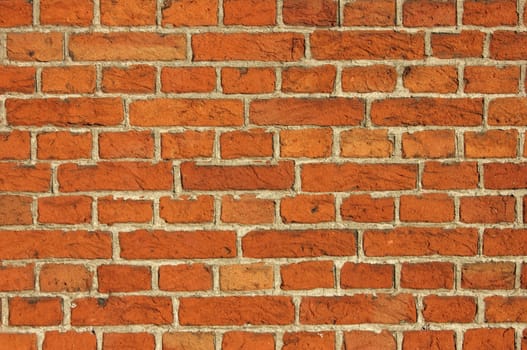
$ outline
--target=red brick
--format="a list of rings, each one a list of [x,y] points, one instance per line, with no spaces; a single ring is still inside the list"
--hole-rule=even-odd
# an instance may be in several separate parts
[[[272,289],[274,283],[273,266],[261,263],[255,263],[253,264],[225,265],[219,267],[220,287],[221,291],[234,291],[257,290]]]
[[[522,60],[527,54],[527,33],[508,31],[495,31],[492,35],[490,43],[490,58],[501,60]]]
[[[320,30],[311,34],[311,50],[313,57],[318,60],[352,60],[365,59],[372,60],[395,59],[419,59],[424,57],[424,37],[422,33],[418,33],[414,34],[390,31],[324,31]],[[368,46],[368,50],[363,49]]]
[[[96,165],[91,165],[87,166],[75,164],[64,164],[59,166],[58,171],[58,181],[60,185],[60,190],[65,192],[108,190],[139,191],[169,190],[173,187],[172,164],[167,162],[162,162],[155,164],[144,162],[119,162],[115,163],[101,162]],[[156,173],[156,177],[151,175]]]
[[[474,321],[476,314],[476,302],[473,297],[463,296],[443,296],[429,295],[423,298],[424,309],[423,310],[424,321],[438,323],[470,323]]]
[[[394,212],[395,210],[393,198],[374,198],[367,194],[363,195],[354,195],[343,199],[341,206],[341,215],[343,220],[348,220],[358,222],[386,222],[394,220]]]
[[[465,264],[462,268],[461,287],[467,289],[485,289],[489,290],[508,289],[513,289],[515,282],[515,264],[505,262],[501,263],[495,262],[490,262],[488,263],[481,263]]]
[[[267,132],[263,129],[251,129],[246,131],[233,131],[222,133],[220,137],[221,158],[226,159],[231,159],[251,157],[271,157],[273,154],[273,134]]]
[[[276,61],[281,62],[298,61],[304,57],[304,36],[296,33],[201,33],[192,35],[192,43],[193,57],[194,61],[227,61],[231,60],[254,61]]]
[[[294,306],[290,297],[280,296],[242,296],[238,297],[211,297],[179,298],[179,318],[180,324],[184,326],[227,325],[233,325],[240,326],[249,323],[253,325],[283,325],[292,324],[294,320]]]
[[[402,138],[402,152],[404,158],[449,158],[455,156],[455,134],[454,130],[427,130],[425,131],[418,131],[411,133],[403,133]]]
[[[323,65],[325,66],[309,67],[291,67],[285,68],[282,72],[282,91],[286,92],[311,93],[319,92],[324,93],[329,93],[333,91],[336,77],[336,68],[331,65]]]
[[[409,27],[427,27],[448,26],[452,26],[456,25],[456,0],[408,0],[404,2],[403,9],[403,25]]]
[[[373,350],[375,349],[392,350],[396,350],[396,342],[394,336],[389,332],[385,330],[380,332],[366,331],[350,331],[344,333],[344,338],[345,350],[364,350],[369,349]]]
[[[98,291],[102,293],[125,292],[132,292],[152,289],[151,288],[151,275],[150,268],[145,266],[119,265],[102,265],[97,268],[98,282]]]
[[[28,264],[24,265],[0,265],[0,291],[3,292],[13,291],[34,290],[35,284],[34,264]]]
[[[152,201],[148,200],[137,200],[117,198],[112,196],[98,198],[98,219],[100,223],[112,225],[118,223],[128,223],[132,222],[143,223],[148,223],[152,221],[153,214]]]
[[[318,164],[307,164],[302,167],[301,180],[302,178],[302,190],[310,192],[319,192],[334,191],[338,192],[359,190],[357,191],[386,191],[395,190],[414,189],[416,185],[417,170],[415,166],[410,164],[370,164],[348,163],[337,164],[325,163]]]
[[[483,238],[483,254],[487,256],[516,256],[527,255],[527,230],[519,229],[486,229]]]
[[[197,26],[216,25],[218,21],[217,15],[218,9],[218,0],[179,0],[177,1],[165,1],[162,10],[162,22],[163,26]]]
[[[95,67],[85,66],[73,66],[69,67],[47,67],[42,70],[42,91],[50,93],[70,93],[74,94],[81,93],[92,93],[95,91],[96,81],[96,74]]]
[[[493,349],[512,350],[515,348],[514,342],[515,332],[513,328],[504,329],[496,328],[489,329],[469,329],[464,332],[463,350],[478,350],[488,346]]]
[[[524,311],[527,306],[527,298],[519,296],[512,297],[498,296],[491,296],[486,298],[485,299],[485,317],[486,321],[491,323],[504,322],[527,322],[527,316]]]
[[[320,158],[329,157],[332,152],[332,130],[328,128],[311,128],[313,129],[285,130],[280,130],[280,155],[283,157],[295,157]]]
[[[28,333],[0,333],[0,350],[37,350],[37,335]]]
[[[486,36],[484,32],[465,30],[458,33],[432,33],[431,39],[432,45],[433,56],[440,58],[454,58],[477,57],[482,57],[483,53],[483,43]]]
[[[284,334],[283,339],[283,350],[297,350],[308,349],[329,350],[333,350],[335,347],[335,332],[303,332],[289,333],[289,332]]]
[[[512,158],[516,157],[517,149],[518,134],[516,130],[488,130],[485,132],[467,132],[464,134],[465,150],[465,157],[470,158]]]
[[[127,132],[106,132],[99,134],[99,156],[104,159],[131,158],[154,158],[154,137],[152,133],[148,131],[129,131]]]
[[[383,129],[367,130],[369,129],[352,129],[354,130],[344,131],[340,134],[340,152],[342,157],[365,158],[389,158],[393,152],[393,142],[388,135],[388,131]]]
[[[187,349],[200,350],[214,350],[215,346],[213,333],[207,333],[201,332],[197,333],[187,332],[179,332],[175,333],[167,333],[163,334],[163,350],[183,350]]]
[[[88,26],[92,23],[94,12],[94,5],[93,0],[81,0],[73,2],[66,0],[40,0],[40,23],[46,25],[63,25]]]
[[[289,257],[293,258],[300,257],[343,256],[356,256],[356,241],[355,232],[351,230],[298,230],[282,231],[270,230],[268,231],[251,231],[242,238],[243,254],[247,257],[258,258]],[[280,242],[279,246],[275,242]]]
[[[103,92],[132,93],[143,93],[154,92],[156,71],[155,67],[144,65],[132,65],[134,66],[122,67],[103,67],[101,87]]]
[[[39,277],[40,285],[40,290],[46,292],[85,292],[90,290],[92,285],[93,273],[86,268],[86,266],[70,264],[47,264],[42,266]]]
[[[20,165],[13,163],[6,163],[0,162],[0,173],[3,177],[3,181],[0,182],[0,191],[7,191],[38,192],[46,192],[50,190],[51,174],[50,166],[47,164],[38,164],[30,166]]]
[[[62,321],[62,300],[59,298],[44,297],[38,298],[30,298],[14,297],[9,299],[9,325],[14,326],[45,326],[60,325]]]
[[[183,60],[186,56],[186,40],[184,35],[180,34],[163,34],[148,32],[115,32],[113,33],[85,33],[71,34],[69,42],[69,55],[75,61],[116,61],[120,60],[143,61],[164,61]]]
[[[243,105],[240,100],[212,99],[162,99],[144,100],[134,101],[130,106],[130,124],[137,126],[213,126],[240,126],[243,122]]]
[[[42,197],[38,199],[38,222],[42,223],[59,224],[72,224],[91,223],[91,212],[92,198],[87,196],[55,196],[53,197]]]
[[[301,324],[330,324],[334,325],[370,323],[389,324],[412,323],[416,322],[417,317],[416,306],[413,296],[406,294],[391,295],[385,294],[356,294],[352,296],[330,297],[303,297],[300,307],[300,320]]]
[[[285,24],[292,25],[303,25],[326,26],[333,26],[337,24],[337,18],[338,4],[336,0],[284,0],[283,7],[283,20]]]
[[[253,101],[250,106],[250,119],[251,123],[259,125],[303,125],[338,126],[358,125],[362,121],[364,112],[363,107],[363,102],[357,99],[349,98],[319,99],[309,98],[283,98],[279,99],[270,99]]]
[[[452,198],[446,194],[423,194],[418,196],[412,195],[404,195],[400,197],[400,220],[404,222],[450,222],[454,220],[454,202]]]
[[[298,195],[294,197],[286,197],[281,200],[280,210],[282,219],[284,223],[309,223],[330,222],[335,220],[335,199],[333,195]]]
[[[403,350],[434,348],[444,350],[456,350],[455,339],[455,333],[452,331],[446,330],[448,331],[405,331],[403,334]]]
[[[428,263],[403,263],[401,269],[401,277],[400,284],[402,288],[419,289],[452,289],[454,285],[454,268],[451,263],[441,262],[432,262]]]
[[[109,234],[101,232],[75,231],[64,232],[62,231],[33,231],[4,231],[0,232],[0,259],[4,260],[23,259],[69,258],[84,259],[107,258],[111,258],[111,238]]]
[[[0,17],[0,27],[4,28],[11,27],[16,27],[28,25],[32,25],[32,3],[25,0],[5,0],[0,2],[0,13],[4,14]],[[21,342],[26,342],[27,340],[21,335]],[[13,339],[17,337],[14,335]]]
[[[395,0],[379,0],[375,1],[367,0],[356,0],[356,1],[344,3],[344,18],[343,22],[345,26],[391,26],[395,25],[396,8],[395,4]]]
[[[189,291],[212,290],[212,270],[210,266],[199,264],[180,264],[182,265],[168,266],[160,266],[159,271],[159,287],[162,290],[177,291]]]
[[[224,16],[223,21],[225,25],[238,25],[255,26],[274,25],[276,22],[276,17],[277,9],[275,0],[223,0],[223,6]]]
[[[170,324],[173,322],[172,305],[171,298],[165,297],[135,296],[111,296],[107,298],[97,298],[89,297],[72,300],[77,306],[71,310],[71,324],[74,326],[99,326],[122,325],[147,325],[145,324],[160,325]]]
[[[1,66],[0,67],[0,93],[16,92],[23,93],[33,93],[35,90],[36,79],[35,76],[36,69],[32,67]],[[0,28],[1,24],[2,19],[0,19]],[[4,13],[6,12],[0,11],[0,12]],[[0,8],[2,5],[0,3]]]
[[[64,59],[63,50],[64,40],[63,33],[57,33],[53,32],[49,33],[44,33],[29,32],[25,33],[9,33],[7,37],[7,56],[10,60],[19,61],[35,61],[40,62],[59,61]]]
[[[187,190],[214,190],[218,191],[233,190],[255,190],[262,189],[273,190],[288,189],[292,187],[294,180],[293,162],[283,161],[273,165],[252,165],[230,166],[198,166],[194,163],[183,163],[181,166],[182,187]]]
[[[155,350],[155,340],[153,334],[145,333],[103,333],[103,350]]]
[[[286,265],[282,265],[280,269],[282,283],[280,287],[284,290],[304,290],[320,288],[334,288],[334,266],[332,261],[307,261],[298,263]]]
[[[30,158],[30,136],[29,132],[25,131],[14,130],[10,132],[0,133],[0,159],[5,160],[21,160]]]
[[[71,331],[65,332],[51,331],[45,333],[45,336],[43,344],[43,350],[68,349],[68,348],[78,350],[96,350],[97,347],[95,334],[90,332],[79,332]]]
[[[346,289],[355,288],[375,289],[376,288],[392,288],[394,283],[394,269],[393,265],[385,264],[351,263],[348,262],[343,265],[341,271],[341,287]]]
[[[391,230],[377,231],[369,230],[364,233],[364,251],[367,256],[432,256],[436,255],[457,256],[472,256],[477,254],[477,247],[478,239],[477,230],[468,228],[447,229],[435,228],[424,228],[402,227]]]
[[[92,144],[92,137],[91,133],[73,133],[65,131],[61,131],[57,132],[53,132],[40,134],[37,137],[37,155],[39,159],[50,160],[87,159],[91,158]]]
[[[0,195],[0,225],[28,225],[32,223],[32,211],[31,211],[33,199],[31,197],[8,195]]]
[[[457,68],[453,66],[410,66],[405,68],[403,75],[403,81],[404,87],[408,89],[411,92],[426,92],[449,93],[455,93],[458,88],[458,83]]]
[[[224,350],[252,350],[256,349],[261,350],[275,350],[275,343],[274,339],[273,334],[269,333],[254,333],[234,331],[230,331],[223,335],[222,348]]]
[[[19,99],[6,99],[6,112],[7,122],[12,125],[33,126],[44,126],[48,125],[61,126],[89,126],[116,125],[121,123],[123,119],[123,105],[120,98],[84,98],[80,98],[58,99],[59,98],[25,100]]]
[[[519,66],[506,66],[502,67],[482,66],[466,66],[464,72],[465,92],[470,93],[485,93],[489,94],[506,93],[517,93],[519,88],[520,68]]]
[[[243,94],[271,93],[275,90],[275,84],[276,76],[274,68],[234,68],[226,67],[221,69],[221,81],[223,92],[227,94],[234,94],[238,93]]]
[[[222,196],[221,219],[223,223],[254,224],[258,224],[273,223],[275,215],[275,201],[268,199],[262,199],[258,198],[253,195],[247,194],[235,199],[232,195]]]
[[[235,233],[231,231],[194,231],[190,232],[178,231],[153,231],[139,230],[139,231],[120,233],[119,237],[121,249],[121,257],[127,259],[194,259],[232,257],[236,256],[236,240]]]
[[[156,0],[101,0],[100,4],[101,18],[101,23],[105,25],[116,26],[131,26],[152,25],[156,24]]]
[[[453,98],[423,98],[396,98],[374,101],[371,108],[371,114],[372,122],[377,125],[388,126],[413,126],[418,125],[429,126],[433,125],[442,126],[477,126],[482,124],[483,108],[482,99]]]
[[[514,98],[500,98],[491,100],[489,104],[488,117],[488,121],[489,125],[509,125],[518,126],[527,125],[527,98]]]
[[[460,197],[460,218],[462,222],[473,223],[488,223],[511,222],[515,221],[515,198],[512,196],[481,196],[477,197]]]
[[[362,93],[373,92],[392,92],[395,88],[397,80],[397,73],[394,67],[383,65],[373,65],[371,66],[361,66],[344,68],[342,72],[342,89],[346,92],[358,92]]]
[[[491,27],[496,26],[517,25],[518,17],[515,0],[488,0],[484,1],[472,0],[467,0],[462,4],[464,5],[463,14],[463,24],[466,25],[484,26]]]
[[[179,133],[164,133],[161,137],[161,154],[163,159],[197,158],[202,157],[211,157],[213,152],[214,138],[214,131],[195,131],[190,130]]]
[[[479,178],[477,164],[473,162],[426,162],[425,165],[422,180],[423,187],[427,189],[473,189],[478,187]]]
[[[484,180],[485,188],[490,189],[518,189],[527,188],[527,164],[505,163],[486,163],[484,166]]]
[[[210,92],[216,89],[216,73],[214,67],[164,67],[161,72],[161,83],[163,92],[183,93],[198,92]]]
[[[159,214],[162,219],[169,223],[204,223],[213,221],[214,211],[214,199],[212,196],[204,195],[197,196],[195,199],[185,195],[175,199],[168,197],[164,197],[160,198],[160,212]]]

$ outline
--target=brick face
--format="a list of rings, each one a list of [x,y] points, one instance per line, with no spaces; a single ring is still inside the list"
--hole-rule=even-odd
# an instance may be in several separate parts
[[[527,263],[527,100],[526,96],[527,4],[521,0],[0,0],[0,350],[308,350],[527,349]]]

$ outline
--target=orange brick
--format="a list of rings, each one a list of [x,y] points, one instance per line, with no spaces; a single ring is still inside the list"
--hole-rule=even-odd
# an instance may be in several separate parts
[[[408,158],[449,158],[455,156],[455,134],[453,130],[429,130],[425,131],[420,131],[412,133],[403,133],[402,138],[402,149],[403,157]]]
[[[364,93],[371,92],[392,92],[395,88],[397,78],[397,74],[394,67],[390,66],[374,65],[375,66],[351,67],[343,69],[342,76],[342,90],[348,92],[360,92]]]
[[[125,349],[136,350],[155,350],[155,339],[153,334],[145,333],[103,333],[103,350],[121,350]]]
[[[275,83],[276,77],[274,68],[231,68],[227,67],[221,69],[221,81],[223,92],[227,94],[233,94],[237,93],[246,94],[269,93],[275,91]]]
[[[452,289],[454,285],[454,268],[451,263],[435,262],[428,263],[403,263],[401,270],[401,287],[415,289]]]
[[[517,93],[519,88],[520,67],[516,66],[492,67],[494,66],[469,66],[465,68],[464,76],[465,84],[465,92],[470,93],[487,93],[491,94],[496,93]]]
[[[501,263],[497,262],[491,262],[487,263],[476,263],[463,265],[462,269],[461,286],[465,289],[481,289],[490,290],[513,289],[515,284],[515,264],[506,262]]]
[[[10,132],[5,132],[0,133],[0,159],[5,160],[13,160],[17,159],[19,160],[28,159],[30,156],[30,136],[29,132],[25,131],[14,130]]]
[[[460,197],[460,218],[462,222],[473,223],[488,223],[513,222],[515,218],[515,205],[516,201],[513,196],[480,196],[476,197]]]
[[[394,269],[393,265],[387,264],[377,264],[355,263],[345,263],[341,270],[341,287],[346,289],[353,288],[392,288],[394,284]]]
[[[161,143],[161,154],[163,159],[182,158],[187,158],[210,157],[212,156],[214,140],[214,131],[187,131],[179,133],[166,133],[162,134]]]
[[[25,0],[8,0],[0,2],[0,13],[4,14],[0,17],[0,27],[4,28],[11,27],[16,27],[28,25],[32,24],[32,3],[30,3]],[[20,338],[24,338],[23,336]]]
[[[292,333],[286,332],[283,337],[283,345],[282,349],[287,350],[306,349],[310,347],[321,350],[333,350],[335,341],[335,333],[331,332],[300,332]]]
[[[422,181],[424,188],[431,189],[467,189],[476,188],[479,182],[477,164],[472,162],[454,162],[450,163],[432,162],[427,162],[425,165]]]
[[[152,25],[156,25],[156,0],[101,0],[100,4],[101,18],[101,23],[105,25],[116,26],[131,26]]]
[[[71,224],[90,223],[91,219],[92,201],[91,197],[85,196],[60,196],[56,197],[42,197],[38,199],[38,220],[40,223],[63,224]]]
[[[177,1],[169,1],[165,2],[162,11],[163,20],[162,21],[163,26],[204,26],[217,24],[218,20],[217,16],[218,10],[218,0],[179,0]]]
[[[162,290],[177,291],[193,291],[208,290],[212,289],[212,271],[211,267],[203,264],[183,264],[181,265],[170,266],[164,265],[159,268],[159,287]]]
[[[485,32],[465,30],[458,33],[432,33],[432,49],[434,57],[443,58],[482,57],[483,51],[483,43],[485,36]]]
[[[151,290],[151,272],[149,267],[144,266],[110,265],[102,265],[97,268],[98,282],[98,289],[101,293],[124,292],[131,292],[147,290]]]
[[[216,89],[216,73],[214,68],[210,67],[164,67],[161,72],[161,83],[163,92],[183,93],[198,92],[210,92]]]
[[[227,25],[236,25],[257,26],[272,25],[276,23],[276,14],[277,12],[275,0],[224,0],[223,5],[224,17],[223,22]]]
[[[280,211],[282,219],[285,223],[309,223],[330,222],[335,220],[335,199],[333,195],[298,195],[294,197],[286,197],[281,200]]]
[[[518,134],[516,130],[488,130],[485,132],[467,132],[464,134],[465,148],[465,157],[470,158],[515,158],[517,151],[517,146]]]
[[[234,198],[233,196],[222,196],[221,219],[224,223],[254,224],[273,223],[275,214],[275,204],[273,200],[265,199],[260,199],[252,195],[246,194],[248,195],[243,195],[238,198]]]
[[[64,160],[68,159],[91,158],[92,141],[92,137],[90,133],[72,133],[64,131],[65,132],[55,132],[39,134],[37,137],[37,142],[38,146],[37,151],[37,155],[39,159],[51,160],[55,159]]]
[[[283,7],[283,19],[285,24],[294,25],[305,25],[328,26],[333,26],[337,24],[337,15],[338,5],[336,0],[312,0],[308,1],[302,0],[284,0]]]
[[[261,350],[275,350],[275,343],[273,334],[269,333],[255,333],[232,331],[226,333],[223,335],[222,348],[224,350],[252,350],[256,349]]]
[[[176,199],[172,199],[169,197],[162,197],[160,200],[160,217],[169,223],[201,223],[212,222],[214,213],[214,200],[213,196],[201,195],[191,199],[189,196],[183,195]]]
[[[88,332],[80,332],[70,331],[66,332],[50,331],[51,332],[46,332],[43,344],[43,350],[65,349],[69,347],[80,350],[94,350],[97,348],[96,341],[96,337],[94,333]]]
[[[284,290],[304,290],[320,288],[334,288],[334,266],[332,261],[308,261],[286,265],[282,265],[280,269],[282,283],[280,287]]]
[[[137,200],[116,198],[111,196],[103,197],[98,199],[98,219],[100,223],[112,225],[118,223],[129,223],[133,222],[144,223],[148,223],[152,221],[153,213],[153,203],[149,200]]]
[[[164,333],[162,338],[163,344],[163,350],[183,350],[187,349],[204,350],[214,350],[214,334],[201,332],[197,333],[191,332],[178,332],[176,333]]]
[[[319,92],[322,93],[331,93],[334,89],[336,74],[336,68],[331,65],[323,65],[325,66],[311,67],[291,67],[285,68],[282,72],[282,91],[286,92],[311,93]]]
[[[486,26],[490,27],[494,26],[509,25],[516,25],[518,16],[517,17],[516,1],[512,0],[488,0],[483,2],[475,0],[467,0],[462,4],[464,5],[463,14],[463,24],[467,25]]]
[[[262,263],[255,263],[257,264],[230,265],[220,266],[220,286],[221,290],[233,291],[248,290],[256,290],[269,289],[273,288],[274,277],[273,274],[273,267],[270,265],[266,265]]]
[[[40,273],[40,290],[47,292],[82,292],[89,291],[92,285],[93,273],[84,266],[83,265],[63,264],[47,264],[42,267]]]
[[[63,25],[88,26],[92,23],[94,12],[94,5],[93,0],[81,0],[73,2],[66,0],[40,0],[40,23],[46,25]]]
[[[403,75],[403,85],[411,92],[426,92],[449,93],[455,93],[458,88],[458,79],[456,66],[410,66],[405,68]]]
[[[136,65],[122,68],[118,67],[107,67],[103,68],[102,85],[102,90],[105,92],[140,93],[154,92],[155,86],[155,79],[156,71],[155,67],[144,65]]]
[[[404,2],[403,9],[403,25],[410,27],[420,27],[449,26],[454,26],[456,23],[456,0],[408,0]]]
[[[453,221],[454,217],[454,200],[446,194],[424,194],[419,196],[407,195],[400,196],[400,220],[406,222],[446,222]]]
[[[393,150],[393,143],[389,137],[387,130],[378,130],[352,129],[354,130],[345,131],[340,134],[341,157],[372,158],[382,158],[391,157]]]
[[[473,297],[463,296],[444,296],[428,295],[423,300],[424,309],[423,310],[423,316],[427,322],[446,323],[469,323],[475,321],[476,311],[476,302]]]
[[[96,77],[95,67],[85,66],[72,66],[70,67],[54,67],[44,68],[42,71],[42,91],[50,93],[92,93],[95,91]]]
[[[32,213],[31,209],[33,200],[31,197],[22,196],[6,195],[0,195],[0,225],[28,225],[32,223]]]
[[[131,158],[153,158],[154,154],[154,138],[152,133],[148,131],[130,131],[128,132],[104,132],[99,135],[99,156],[104,159]]]
[[[330,156],[332,151],[332,130],[328,128],[329,129],[311,129],[289,130],[280,130],[280,153],[282,157],[294,157],[321,158]]]
[[[0,67],[0,93],[14,92],[25,93],[31,93],[35,91],[36,80],[35,76],[36,70],[32,67],[1,66]],[[0,7],[2,6],[0,3]]]
[[[389,331],[384,330],[380,332],[366,331],[352,331],[344,333],[344,341],[346,350],[357,350],[366,349],[369,347],[372,349],[396,350],[396,342],[394,337]]]
[[[0,265],[0,291],[3,292],[16,291],[31,290],[35,290],[35,275],[34,271],[35,267],[34,264],[27,264],[25,265]]]
[[[395,207],[393,198],[374,198],[367,194],[365,195],[354,195],[344,199],[341,206],[341,214],[343,219],[359,222],[385,222],[392,221],[394,218]]]
[[[9,299],[9,325],[14,326],[45,326],[60,325],[62,321],[62,302],[60,298],[49,297],[33,298],[14,297]]]
[[[231,159],[253,157],[271,157],[273,154],[273,134],[269,133],[262,129],[253,129],[245,131],[234,131],[222,133],[220,136],[220,145],[222,158],[227,159]]]
[[[345,3],[344,12],[344,25],[349,26],[393,26],[395,22],[396,11],[395,0],[379,0],[375,1],[365,0],[357,0]]]
[[[57,61],[62,60],[64,56],[63,53],[64,38],[62,33],[9,33],[7,39],[7,55],[9,59],[17,61],[36,61],[40,62]]]

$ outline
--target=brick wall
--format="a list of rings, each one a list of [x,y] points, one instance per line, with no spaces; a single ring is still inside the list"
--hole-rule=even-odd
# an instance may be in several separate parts
[[[360,349],[391,350],[527,350],[527,162],[527,99],[525,90],[527,58],[527,5],[523,0],[0,0],[0,350],[356,350]]]

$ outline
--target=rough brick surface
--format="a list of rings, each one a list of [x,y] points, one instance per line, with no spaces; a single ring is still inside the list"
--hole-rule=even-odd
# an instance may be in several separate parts
[[[527,0],[0,0],[0,350],[527,350]]]

